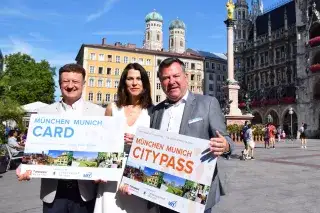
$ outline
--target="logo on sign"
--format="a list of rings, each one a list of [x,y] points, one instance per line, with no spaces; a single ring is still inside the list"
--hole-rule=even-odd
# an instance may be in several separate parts
[[[177,207],[176,206],[177,201],[169,201],[168,204],[170,206],[173,208]]]
[[[83,174],[83,177],[86,178],[91,178],[92,177],[92,173],[90,172]]]

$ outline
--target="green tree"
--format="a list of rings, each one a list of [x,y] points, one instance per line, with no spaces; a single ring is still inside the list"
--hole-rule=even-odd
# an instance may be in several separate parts
[[[54,83],[55,68],[50,67],[50,65],[47,61],[43,60],[41,62],[37,62],[30,56],[26,54],[16,53],[17,54],[6,55],[5,60],[6,70],[2,74],[0,78],[0,93],[5,96],[15,100],[21,105],[23,105],[37,101],[39,101],[50,104],[54,101],[55,81]]]
[[[9,120],[14,120],[17,124],[20,129],[21,129],[25,128],[22,125],[22,120],[24,113],[24,111],[17,102],[8,97],[2,96],[0,94],[0,100],[1,98],[0,105],[0,143],[3,143],[5,140],[4,135],[5,137],[5,127],[2,123]]]
[[[68,162],[68,166],[71,166],[72,165],[73,157],[73,151],[68,151],[67,154]]]
[[[195,182],[188,180],[186,180],[185,184],[182,189],[183,192],[182,195],[183,196],[188,192],[192,190],[194,188]]]
[[[164,182],[164,178],[162,177],[164,177],[164,173],[163,172],[159,172],[158,179],[157,189],[158,187],[159,189]]]

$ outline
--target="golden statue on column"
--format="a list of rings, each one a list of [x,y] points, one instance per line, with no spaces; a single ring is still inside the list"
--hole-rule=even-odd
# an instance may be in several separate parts
[[[234,18],[234,10],[235,6],[232,0],[229,0],[226,5],[227,10],[227,14],[228,20],[233,20]]]

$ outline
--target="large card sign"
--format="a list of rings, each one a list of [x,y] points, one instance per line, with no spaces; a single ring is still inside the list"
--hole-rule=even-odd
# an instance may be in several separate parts
[[[207,199],[216,165],[216,159],[209,151],[209,141],[181,135],[173,133],[140,127],[136,133],[124,171],[122,180],[122,184],[127,184],[131,193],[142,198],[153,202],[179,212],[203,213]]]
[[[29,172],[31,177],[46,178],[69,179],[76,179],[95,180],[99,179],[108,180],[118,180],[119,175],[121,176],[124,164],[123,159],[124,139],[123,141],[124,129],[124,120],[119,118],[102,116],[78,116],[74,117],[51,115],[42,115],[31,115],[25,149],[25,155],[22,162],[21,173]]]

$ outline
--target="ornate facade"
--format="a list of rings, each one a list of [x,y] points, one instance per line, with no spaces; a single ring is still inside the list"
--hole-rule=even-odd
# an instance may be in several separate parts
[[[244,104],[243,97],[248,93],[252,101],[253,113],[255,117],[253,121],[257,123],[265,122],[268,115],[271,115],[275,124],[282,126],[285,131],[289,134],[291,131],[291,117],[288,112],[291,106],[294,112],[292,116],[293,120],[293,134],[297,131],[298,126],[296,98],[297,56],[296,10],[296,6],[294,1],[289,0],[279,5],[273,9],[263,13],[262,1],[252,1],[252,10],[248,12],[248,5],[245,0],[238,0],[236,4],[235,13],[236,24],[235,25],[235,66],[236,78],[240,83],[242,89],[239,95],[240,103],[241,108]]]

